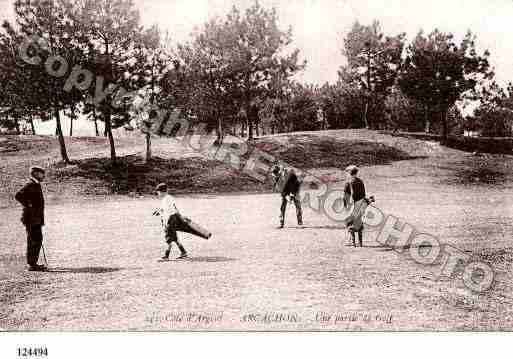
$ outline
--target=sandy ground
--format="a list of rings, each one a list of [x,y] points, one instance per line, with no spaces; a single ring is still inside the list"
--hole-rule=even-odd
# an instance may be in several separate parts
[[[513,329],[512,247],[513,223],[513,183],[509,177],[497,184],[459,183],[460,174],[454,174],[455,161],[478,161],[455,152],[453,158],[445,153],[443,159],[422,158],[362,170],[361,176],[367,183],[368,191],[376,196],[378,208],[408,222],[420,231],[438,236],[443,243],[451,244],[478,258],[489,260],[496,273],[496,283],[490,291],[478,295],[467,290],[459,277],[438,279],[435,268],[418,265],[402,255],[375,242],[375,233],[367,231],[364,249],[349,247],[344,229],[323,216],[306,208],[304,229],[295,225],[293,210],[289,210],[286,229],[278,230],[279,199],[276,194],[215,196],[193,196],[178,198],[182,211],[212,231],[215,235],[208,241],[182,235],[183,242],[191,255],[191,260],[158,263],[165,247],[158,221],[150,213],[157,203],[154,198],[95,200],[88,199],[49,205],[47,212],[48,223],[45,229],[46,247],[52,273],[28,273],[24,265],[24,232],[18,221],[19,208],[0,209],[2,244],[0,248],[0,275],[1,291],[0,328],[8,330],[406,330],[470,330]]]

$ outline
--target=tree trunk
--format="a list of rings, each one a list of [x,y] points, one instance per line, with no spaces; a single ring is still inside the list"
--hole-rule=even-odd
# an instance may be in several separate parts
[[[145,136],[146,138],[146,156],[145,161],[148,162],[150,161],[152,156],[151,147],[151,135],[149,131],[148,131]]]
[[[221,116],[218,116],[217,127],[216,131],[217,137],[217,138],[215,142],[218,146],[222,145],[224,138],[223,125]]]
[[[98,137],[100,136],[98,128],[97,116],[96,111],[96,107],[93,107],[93,116],[95,129],[95,133],[96,137]]]
[[[368,98],[365,103],[363,114],[363,123],[365,127],[365,128],[369,129],[368,114],[369,102]]]
[[[95,136],[98,137],[100,136],[98,128],[98,125],[96,117],[94,119],[95,132]]]
[[[73,135],[73,117],[74,116],[70,115],[70,122],[69,137],[72,137]]]
[[[260,133],[259,129],[260,125],[260,122],[258,118],[255,119],[256,136],[257,138],[260,137]]]
[[[18,116],[15,112],[13,118],[14,120],[16,132],[17,135],[21,135],[21,132],[20,125]]]
[[[243,120],[241,124],[241,137],[244,138],[245,138],[246,134],[246,128],[247,124],[246,120]]]
[[[107,108],[105,115],[105,131],[107,138],[108,136],[110,147],[110,156],[112,163],[116,163],[117,159],[114,140],[112,132],[111,117],[110,109]]]
[[[59,142],[61,155],[62,160],[67,164],[71,163],[68,156],[67,152],[64,138],[62,130],[61,123],[60,112],[58,108],[55,108],[54,113],[55,111],[56,123],[56,131]]]
[[[447,143],[448,135],[448,128],[447,117],[448,109],[443,109],[441,112],[442,131],[442,143],[445,144]]]
[[[72,137],[73,135],[73,127],[74,121],[76,118],[75,106],[73,104],[70,109],[70,129],[69,136]]]
[[[428,134],[430,133],[431,127],[431,126],[428,114],[428,108],[429,107],[425,106],[425,133]]]
[[[36,135],[35,125],[34,124],[33,115],[31,114],[29,118],[29,122],[31,127],[32,134],[35,135]]]
[[[251,118],[249,118],[248,121],[248,141],[254,140],[252,139],[254,138],[253,131],[253,123]]]

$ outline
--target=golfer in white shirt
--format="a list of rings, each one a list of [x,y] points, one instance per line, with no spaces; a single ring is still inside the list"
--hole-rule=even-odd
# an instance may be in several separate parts
[[[161,207],[153,213],[156,215],[160,215],[165,232],[165,239],[168,246],[162,259],[165,260],[169,259],[169,258],[173,241],[177,245],[181,253],[179,259],[187,258],[188,256],[186,250],[178,240],[177,231],[182,222],[182,220],[177,208],[175,198],[168,193],[168,188],[166,184],[159,184],[156,189],[158,196],[161,200]]]

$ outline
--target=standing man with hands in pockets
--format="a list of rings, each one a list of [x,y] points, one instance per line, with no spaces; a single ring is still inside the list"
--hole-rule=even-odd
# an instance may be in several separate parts
[[[26,255],[29,271],[46,271],[47,267],[37,264],[43,241],[42,228],[45,224],[44,217],[44,198],[41,185],[45,178],[45,170],[40,167],[31,167],[30,172],[30,178],[28,183],[20,190],[16,193],[15,198],[23,207],[22,217],[21,220],[26,228],[27,238],[27,250]]]

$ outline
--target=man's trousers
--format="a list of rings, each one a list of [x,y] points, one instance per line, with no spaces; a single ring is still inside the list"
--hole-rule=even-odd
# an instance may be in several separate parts
[[[173,214],[169,219],[165,229],[165,233],[166,243],[170,246],[174,241],[178,247],[182,255],[187,253],[185,249],[179,241],[177,234],[177,230],[182,224],[182,220],[178,214]],[[166,250],[166,255],[169,256],[169,254]]]
[[[42,225],[26,225],[27,239],[27,253],[26,251],[27,262],[29,266],[33,267],[37,265],[42,244],[43,240],[42,229]]]
[[[298,224],[301,225],[303,221],[302,220],[302,211],[301,202],[299,196],[299,194],[292,196],[292,200],[296,208],[296,213]],[[284,224],[287,205],[288,202],[286,196],[282,196],[281,213],[281,214],[280,218],[282,226]]]

